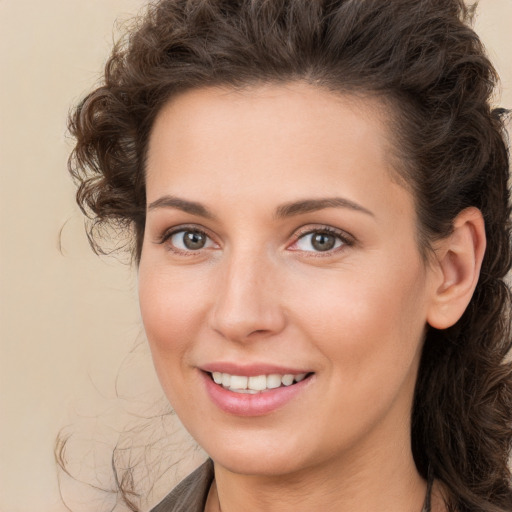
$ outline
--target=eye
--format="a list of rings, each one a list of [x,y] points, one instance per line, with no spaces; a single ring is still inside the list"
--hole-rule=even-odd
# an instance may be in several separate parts
[[[307,252],[326,252],[335,250],[345,245],[350,245],[350,241],[346,239],[343,235],[330,229],[322,228],[323,229],[311,230],[298,236],[295,243],[289,249]]]
[[[215,247],[216,245],[204,232],[196,229],[180,229],[182,230],[172,232],[166,235],[162,241],[162,243],[166,242],[170,244],[172,248],[183,252],[198,251],[206,248]]]

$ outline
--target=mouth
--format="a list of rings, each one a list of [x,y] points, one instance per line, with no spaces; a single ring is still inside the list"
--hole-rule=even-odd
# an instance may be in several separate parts
[[[295,398],[310,393],[315,376],[315,372],[308,372],[302,368],[294,370],[289,368],[265,364],[254,364],[242,366],[227,362],[219,362],[206,365],[200,368],[203,378],[207,395],[215,406],[224,412],[234,416],[246,417],[265,416],[273,413],[291,403],[296,403]]]
[[[275,389],[292,386],[307,379],[313,375],[313,372],[296,374],[263,374],[255,376],[249,376],[233,375],[228,373],[218,372],[206,372],[214,383],[231,392],[243,394],[261,394]]]

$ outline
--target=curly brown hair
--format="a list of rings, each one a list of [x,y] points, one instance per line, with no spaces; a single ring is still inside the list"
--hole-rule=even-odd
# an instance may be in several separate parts
[[[412,416],[412,448],[419,473],[426,478],[429,470],[448,489],[448,509],[460,512],[503,512],[512,510],[512,484],[508,461],[512,446],[512,365],[506,357],[511,347],[511,293],[504,280],[512,261],[510,235],[509,162],[503,118],[506,111],[491,108],[490,99],[498,78],[475,32],[469,26],[471,10],[458,0],[161,0],[153,4],[115,47],[105,68],[104,84],[88,95],[70,115],[70,131],[77,141],[68,166],[78,185],[77,201],[91,221],[89,235],[95,251],[101,252],[101,226],[115,226],[131,233],[133,258],[139,262],[145,223],[145,160],[149,135],[157,113],[174,94],[194,88],[217,85],[234,87],[301,80],[337,92],[364,92],[391,104],[400,175],[415,195],[420,246],[425,255],[434,240],[450,235],[454,218],[467,206],[479,207],[486,222],[487,248],[476,292],[462,318],[446,331],[428,328],[419,373]]]

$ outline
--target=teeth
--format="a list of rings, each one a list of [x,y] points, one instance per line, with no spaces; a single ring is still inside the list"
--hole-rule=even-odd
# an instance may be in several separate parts
[[[218,372],[213,372],[212,377],[215,383],[221,385],[225,388],[238,393],[255,394],[266,390],[273,389],[283,386],[289,386],[297,382],[303,381],[307,374],[305,373],[295,375],[291,374],[279,375],[281,374],[272,374],[247,377]]]
[[[287,374],[283,376],[281,380],[283,385],[288,386],[292,384],[294,380],[294,376],[290,374]]]
[[[271,389],[277,388],[281,386],[281,375],[275,374],[270,374],[272,375],[268,375],[266,379],[268,388]]]
[[[248,384],[248,389],[259,391],[266,389],[267,385],[266,380],[267,380],[265,375],[261,375],[259,376],[253,376],[249,377]]]
[[[230,383],[228,387],[242,390],[247,389],[248,385],[248,381],[253,377],[249,378],[245,376],[240,376],[232,375],[230,378]],[[249,386],[251,390],[252,389],[257,389],[253,386]]]

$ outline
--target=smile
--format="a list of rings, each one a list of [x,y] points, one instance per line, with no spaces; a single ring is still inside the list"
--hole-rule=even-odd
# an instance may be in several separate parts
[[[307,373],[295,374],[274,374],[253,376],[249,376],[232,375],[227,373],[217,372],[212,372],[211,375],[214,382],[219,385],[228,390],[236,393],[255,394],[290,385],[300,382],[306,378]]]
[[[270,414],[294,401],[295,397],[305,395],[317,379],[315,372],[307,372],[275,367],[267,365],[258,365],[242,368],[237,365],[223,363],[201,368],[200,374],[204,383],[206,393],[213,404],[225,413],[238,416],[260,416]],[[238,375],[243,372],[247,375]],[[284,373],[276,373],[280,371]]]

